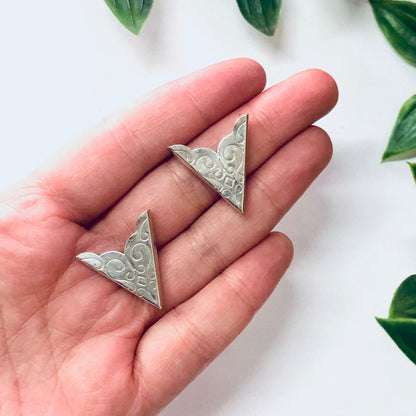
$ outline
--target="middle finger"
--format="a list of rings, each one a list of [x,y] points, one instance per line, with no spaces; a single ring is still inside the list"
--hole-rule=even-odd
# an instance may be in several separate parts
[[[203,133],[190,144],[190,148],[201,147],[209,147],[216,150],[218,143],[223,137],[231,132],[233,124],[239,115],[249,113],[246,172],[247,176],[267,160],[286,142],[327,113],[334,106],[337,99],[337,88],[331,77],[323,71],[315,70],[308,70],[295,75],[260,94],[245,105],[241,107]],[[124,242],[134,229],[135,222],[139,214],[147,209],[151,210],[157,246],[161,247],[174,238],[184,230],[210,206],[218,199],[217,194],[195,176],[193,172],[173,158],[151,172],[141,181],[123,198],[95,225],[91,229],[94,235],[98,235],[103,238]]]

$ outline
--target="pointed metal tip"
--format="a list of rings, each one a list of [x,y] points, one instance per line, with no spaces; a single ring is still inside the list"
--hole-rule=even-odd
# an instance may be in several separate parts
[[[240,210],[241,214],[244,214],[245,202],[244,195],[242,201],[240,208],[239,206],[239,212]]]
[[[242,206],[240,207],[236,205],[232,204],[231,204],[240,214],[244,214],[244,207]]]
[[[154,301],[146,297],[143,297],[142,299],[149,303],[153,306],[156,307],[161,310],[162,308],[162,306],[160,300],[159,298],[157,301]]]
[[[244,202],[243,200],[241,204],[237,203],[239,202],[233,201],[227,198],[222,195],[221,195],[225,201],[229,204],[241,214],[244,214]]]

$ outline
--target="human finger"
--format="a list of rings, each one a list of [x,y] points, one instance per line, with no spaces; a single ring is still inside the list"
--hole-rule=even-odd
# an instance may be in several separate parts
[[[291,243],[287,237],[279,233],[272,233],[263,241],[226,269],[222,274],[189,300],[171,311],[154,325],[148,329],[138,345],[135,360],[136,377],[140,379],[138,399],[134,406],[140,414],[155,414],[170,401],[228,345],[245,327],[270,294],[289,265],[293,251]],[[152,402],[144,401],[143,397],[153,397]]]
[[[231,132],[233,124],[238,116],[245,113],[249,113],[246,169],[248,175],[267,160],[286,142],[327,113],[335,105],[337,98],[337,88],[333,79],[321,70],[308,70],[295,75],[258,95],[246,104],[236,110],[204,132],[189,145],[193,148],[202,147],[217,148],[219,139]],[[150,208],[155,226],[156,240],[159,246],[163,246],[187,227],[218,198],[217,194],[201,181],[188,169],[173,158],[151,172],[138,184],[92,228],[93,233],[103,238],[110,233],[112,239],[125,240],[134,228],[138,214]]]
[[[78,223],[89,223],[113,204],[150,170],[170,154],[167,147],[178,142],[188,142],[216,121],[257,94],[264,88],[265,80],[264,71],[258,63],[248,59],[234,59],[207,67],[158,89],[147,96],[131,108],[108,119],[99,126],[62,151],[40,169],[28,181],[34,183],[48,196],[58,201],[63,215]]]
[[[279,221],[325,167],[331,158],[332,148],[328,135],[322,130],[316,127],[311,127],[300,134],[282,148],[269,160],[248,178],[247,185],[246,211],[242,216],[224,201],[218,201],[187,229],[163,248],[160,252],[161,277],[163,276],[164,311],[174,308],[199,291],[229,265],[267,236]]]

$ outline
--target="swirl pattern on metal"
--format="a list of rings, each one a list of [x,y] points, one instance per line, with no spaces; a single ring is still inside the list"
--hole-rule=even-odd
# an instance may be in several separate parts
[[[248,116],[244,115],[235,122],[232,134],[227,136],[221,140],[217,152],[207,148],[199,148],[192,150],[188,147],[184,145],[175,145],[169,147],[174,154],[220,194],[223,198],[242,213],[244,212],[245,170],[247,124]]]
[[[160,309],[161,305],[159,293],[157,262],[157,254],[154,245],[150,223],[149,212],[147,211],[141,214],[136,224],[136,232],[130,236],[125,245],[124,254],[117,251],[109,251],[99,255],[88,252],[82,253],[77,256],[78,259],[90,267],[139,297],[145,300]]]

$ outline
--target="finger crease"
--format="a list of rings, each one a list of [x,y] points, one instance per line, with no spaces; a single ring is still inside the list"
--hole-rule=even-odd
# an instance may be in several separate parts
[[[226,268],[229,264],[228,260],[224,254],[219,249],[215,239],[214,240],[205,233],[198,230],[194,230],[195,226],[193,226],[188,229],[187,233],[189,237],[189,245],[199,254],[198,259],[198,266],[201,259],[208,269],[207,276],[216,276]]]
[[[250,291],[246,289],[246,285],[242,284],[247,278],[240,273],[237,273],[234,269],[232,273],[225,271],[222,275],[225,281],[233,293],[234,296],[231,296],[231,298],[237,297],[246,308],[249,311],[250,315],[254,315],[258,309],[250,299],[252,299],[252,295]]]
[[[261,194],[261,198],[258,198],[258,200],[265,200],[269,202],[271,206],[273,211],[277,212],[279,219],[282,215],[282,208],[278,202],[271,196],[276,192],[262,180],[260,178],[258,175],[254,175],[250,178],[251,186],[256,188]]]
[[[182,92],[184,96],[193,107],[199,115],[200,119],[202,120],[204,124],[208,126],[212,124],[212,120],[208,117],[206,113],[202,111],[202,107],[204,107],[200,104],[199,100],[192,90],[185,85],[181,84],[183,88]],[[192,113],[192,111],[188,111],[188,115]]]
[[[212,345],[209,344],[208,340],[203,331],[196,325],[186,318],[185,314],[179,306],[171,311],[174,315],[177,320],[182,324],[182,329],[180,325],[175,325],[174,327],[176,331],[185,344],[191,349],[193,353],[197,354],[199,359],[204,362],[208,361],[212,359]]]

